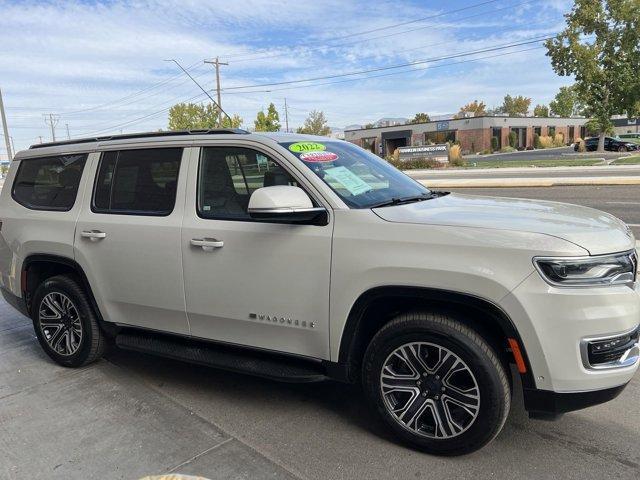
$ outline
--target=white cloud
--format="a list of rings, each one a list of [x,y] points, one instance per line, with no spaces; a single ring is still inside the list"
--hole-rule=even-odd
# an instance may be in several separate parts
[[[98,131],[152,130],[166,126],[166,109],[174,103],[202,93],[175,66],[162,60],[173,58],[193,67],[191,73],[209,90],[215,85],[212,67],[201,63],[203,59],[218,55],[229,58],[230,65],[222,68],[223,87],[278,82],[333,75],[475,50],[550,33],[560,28],[567,1],[555,0],[547,6],[508,8],[503,2],[392,28],[388,25],[436,15],[461,6],[442,2],[425,6],[405,0],[364,1],[258,0],[223,2],[152,0],[100,2],[14,1],[0,0],[0,79],[16,146],[23,149],[39,135],[49,136],[41,114],[48,112],[63,113],[59,125],[69,124],[72,135]],[[265,87],[271,92],[226,92],[222,100],[226,111],[239,113],[250,126],[257,110],[273,101],[281,109],[285,95],[291,107],[290,120],[294,127],[301,123],[309,110],[322,108],[333,126],[371,121],[383,116],[412,116],[417,110],[435,114],[453,112],[463,103],[476,98],[497,105],[505,93],[531,95],[537,103],[548,101],[566,81],[554,75],[543,50],[447,66],[418,65],[409,73],[303,88],[299,84]],[[452,63],[470,59],[462,58],[443,62]],[[364,36],[359,32],[378,29]],[[109,108],[95,108],[106,103]]]

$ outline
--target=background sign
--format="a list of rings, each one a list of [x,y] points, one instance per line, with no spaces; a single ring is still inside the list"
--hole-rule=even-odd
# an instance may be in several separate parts
[[[449,147],[448,144],[439,144],[435,145],[429,145],[405,147],[398,148],[399,154],[399,159],[403,161],[420,158],[431,159],[446,162],[448,161],[448,151]]]

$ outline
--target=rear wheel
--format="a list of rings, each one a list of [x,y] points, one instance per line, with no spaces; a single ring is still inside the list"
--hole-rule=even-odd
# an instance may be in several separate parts
[[[618,148],[618,152],[627,152],[627,148],[625,146],[621,146]]]
[[[510,388],[505,368],[487,342],[475,332],[450,316],[431,312],[419,312],[399,316],[381,329],[372,340],[366,352],[363,367],[363,384],[369,402],[390,428],[402,441],[429,453],[448,455],[459,455],[477,450],[493,439],[501,430],[510,409]]]
[[[61,365],[69,367],[79,367],[92,362],[100,358],[104,352],[106,341],[105,335],[100,328],[95,314],[84,291],[74,280],[66,276],[55,276],[44,281],[37,289],[34,296],[32,306],[32,318],[36,335],[44,351],[55,361]]]

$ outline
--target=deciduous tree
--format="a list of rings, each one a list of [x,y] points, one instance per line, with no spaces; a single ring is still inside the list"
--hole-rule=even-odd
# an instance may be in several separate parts
[[[273,103],[270,103],[266,113],[262,110],[257,113],[256,121],[254,121],[255,131],[263,131],[272,132],[279,131],[281,126],[279,122],[279,115]]]
[[[430,121],[430,116],[426,113],[416,113],[414,117],[414,118],[409,121],[410,124],[425,123]]]
[[[598,151],[603,151],[606,132],[612,129],[611,116],[625,112],[631,117],[638,113],[640,97],[640,76],[638,70],[640,63],[640,15],[638,15],[638,0],[574,0],[574,5],[570,13],[565,15],[566,27],[561,33],[546,42],[547,54],[556,73],[562,76],[573,76],[575,80],[574,89],[594,120],[593,125],[598,127],[599,137]]]
[[[465,115],[465,113],[472,113],[476,116],[482,116],[487,114],[486,109],[486,104],[481,101],[475,100],[461,107],[455,118],[463,118]]]
[[[534,109],[534,116],[537,117],[549,117],[549,107],[545,105],[537,105]]]
[[[297,129],[297,133],[306,134],[326,136],[330,134],[332,129],[327,125],[327,121],[322,111],[313,110],[309,114],[305,120],[303,126]]]
[[[500,110],[507,115],[512,116],[526,116],[529,110],[531,103],[531,98],[525,97],[520,95],[512,97],[511,95],[506,95],[504,98],[503,104]]]
[[[170,108],[169,113],[168,130],[210,129],[218,127],[218,109],[211,103],[205,105],[190,103],[179,103]],[[241,117],[234,114],[230,119],[223,115],[222,124],[222,128],[239,128],[243,121]]]

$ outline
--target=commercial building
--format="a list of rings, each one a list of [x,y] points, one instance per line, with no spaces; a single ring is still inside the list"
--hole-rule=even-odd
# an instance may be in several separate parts
[[[640,118],[630,118],[625,117],[621,118],[613,118],[612,121],[614,125],[614,131],[616,135],[630,133],[640,133]]]
[[[533,147],[535,133],[540,136],[562,134],[566,143],[571,143],[577,138],[584,138],[586,118],[484,116],[477,117],[432,121],[424,123],[409,124],[387,127],[364,128],[345,131],[345,140],[351,142],[382,156],[392,154],[397,147],[454,142],[459,142],[463,152],[480,152],[491,149],[491,139],[496,136],[499,149],[509,144],[509,133],[513,131],[516,135],[516,147],[522,149]]]

